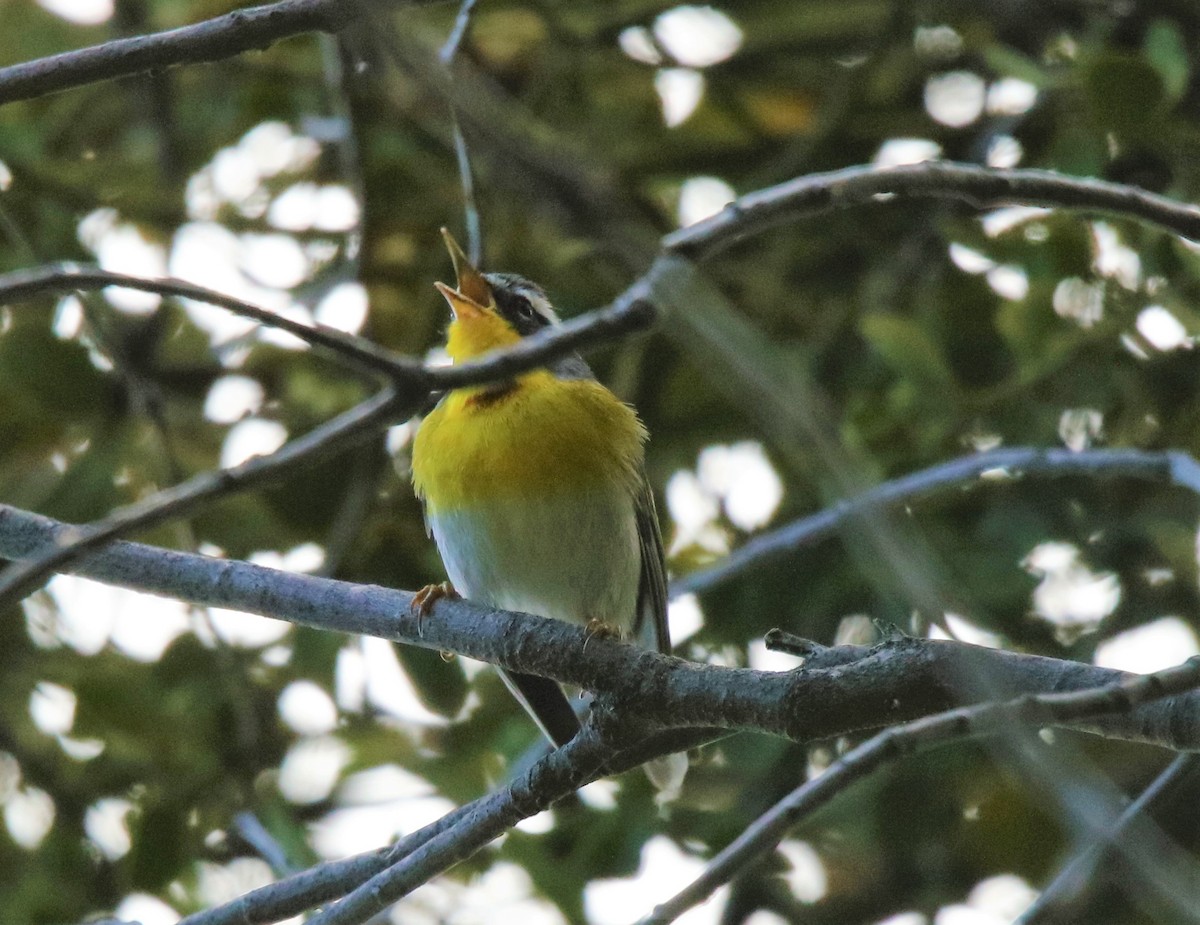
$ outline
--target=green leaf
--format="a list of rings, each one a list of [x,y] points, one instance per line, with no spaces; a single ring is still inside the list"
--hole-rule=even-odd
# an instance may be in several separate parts
[[[945,387],[954,385],[952,374],[940,348],[920,325],[911,319],[881,314],[873,314],[862,319],[859,324],[860,332],[876,351],[901,375],[920,382]]]
[[[1148,26],[1144,40],[1145,59],[1160,76],[1167,99],[1172,103],[1180,102],[1187,89],[1190,75],[1190,64],[1186,44],[1177,24],[1168,19],[1157,19]]]
[[[1101,129],[1129,131],[1144,126],[1159,116],[1165,107],[1166,93],[1163,77],[1149,62],[1138,56],[1119,53],[1108,53],[1098,57],[1085,68],[1083,76],[1085,92],[1093,118]]]
[[[69,416],[77,418],[111,411],[115,406],[116,391],[112,381],[91,363],[86,349],[79,344],[57,339],[43,323],[18,323],[0,337],[0,407],[4,407],[6,416],[15,415],[31,420]]]

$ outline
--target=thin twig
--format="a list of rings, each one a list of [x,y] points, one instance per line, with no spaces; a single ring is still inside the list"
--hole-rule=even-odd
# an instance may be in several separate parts
[[[45,293],[100,289],[112,286],[191,299],[220,307],[238,315],[287,332],[310,344],[327,349],[342,359],[371,372],[401,379],[424,377],[422,365],[397,355],[366,340],[317,323],[305,324],[220,292],[181,280],[169,278],[150,279],[102,270],[92,266],[63,262],[15,271],[0,276],[0,304],[23,301]]]
[[[950,162],[927,162],[884,169],[868,166],[857,166],[830,172],[807,175],[741,196],[717,215],[664,237],[664,249],[692,257],[707,257],[743,239],[803,217],[858,206],[914,198],[958,199],[977,209],[1016,204],[1068,208],[1133,218],[1200,242],[1200,207],[1182,203],[1129,185],[1087,178],[1075,178],[1053,171],[1030,169],[1000,169]]]
[[[471,16],[478,0],[462,0],[454,25],[446,41],[439,52],[439,58],[443,65],[450,65],[458,51],[469,27]]]
[[[665,925],[700,903],[760,855],[776,847],[789,830],[858,781],[885,764],[928,749],[964,739],[997,734],[1016,726],[1044,726],[1095,717],[1191,690],[1200,683],[1200,655],[1172,668],[1083,691],[1021,696],[1013,699],[958,708],[888,729],[844,755],[817,778],[799,787],[750,825],[709,863],[701,876],[642,920],[640,925]]]
[[[295,868],[289,860],[285,849],[254,814],[247,811],[236,813],[233,822],[233,827],[239,837],[248,845],[269,865],[276,876],[284,876],[295,872]]]
[[[1009,484],[1018,477],[1118,476],[1170,483],[1186,487],[1200,496],[1200,462],[1182,451],[1148,451],[1132,449],[1096,449],[1076,451],[1061,448],[1009,447],[963,457],[885,482],[863,493],[767,533],[758,534],[711,567],[677,579],[671,586],[671,596],[708,591],[756,567],[761,566],[829,537],[857,519],[879,509],[912,502],[947,487],[962,484]],[[987,474],[994,474],[994,480],[982,478]]]
[[[483,264],[484,250],[481,219],[477,203],[470,157],[465,138],[456,112],[452,109],[451,114],[452,132],[456,162],[458,167],[463,195],[464,218],[466,231],[469,261],[477,267]]]
[[[474,182],[469,153],[454,102],[449,103],[455,157],[460,176],[469,258],[475,266],[481,266],[483,261],[482,226],[476,200]],[[439,53],[440,62],[449,69],[465,37],[470,24],[472,13],[476,5],[476,0],[462,0],[452,31]]]
[[[1127,838],[1138,820],[1148,814],[1153,806],[1187,780],[1194,780],[1200,768],[1200,756],[1193,752],[1179,754],[1168,766],[1124,811],[1102,841],[1090,843],[1064,867],[1029,908],[1025,910],[1017,921],[1017,925],[1042,925],[1074,918],[1068,914],[1071,908],[1078,910],[1079,897],[1089,886],[1093,886],[1092,878],[1097,868],[1119,843]]]
[[[311,31],[337,33],[359,15],[359,3],[348,0],[283,0],[275,3],[238,10],[196,24],[162,32],[111,41],[99,45],[0,68],[0,104],[37,97],[84,85],[191,63],[210,62],[225,59],[246,51],[261,50],[284,38]]]

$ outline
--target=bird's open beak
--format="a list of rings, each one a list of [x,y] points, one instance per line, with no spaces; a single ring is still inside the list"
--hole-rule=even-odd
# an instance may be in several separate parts
[[[456,318],[476,317],[488,310],[494,301],[491,288],[484,276],[471,263],[447,228],[442,228],[441,233],[451,257],[456,274],[456,289],[436,281],[435,286],[448,302]]]

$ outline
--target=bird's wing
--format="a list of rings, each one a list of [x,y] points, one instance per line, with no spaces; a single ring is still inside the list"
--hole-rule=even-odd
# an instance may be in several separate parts
[[[670,654],[671,648],[667,619],[667,587],[664,551],[652,490],[643,472],[640,487],[634,499],[637,531],[640,546],[641,568],[633,636],[643,647]]]
[[[667,588],[664,550],[652,492],[643,472],[640,489],[635,497],[636,520],[641,556],[641,572],[634,631],[636,640],[645,647],[667,654],[671,651],[667,617]],[[665,755],[651,760],[643,766],[652,784],[664,795],[677,796],[683,783],[689,764],[688,755],[684,752]]]

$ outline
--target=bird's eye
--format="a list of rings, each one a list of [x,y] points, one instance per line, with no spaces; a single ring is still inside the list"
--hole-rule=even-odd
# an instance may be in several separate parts
[[[517,301],[516,309],[518,317],[527,321],[532,321],[536,319],[537,315],[532,305],[528,300],[522,298]]]

